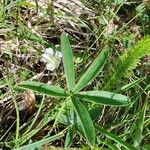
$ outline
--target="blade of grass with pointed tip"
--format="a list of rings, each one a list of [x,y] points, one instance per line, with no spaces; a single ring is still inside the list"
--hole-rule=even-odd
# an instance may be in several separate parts
[[[39,148],[37,149],[41,149],[41,146],[44,146],[42,145],[47,144],[58,139],[62,138],[64,135],[64,134],[65,133],[61,132],[55,135],[41,140],[27,145],[23,146],[19,148],[13,149],[16,150],[33,150]]]
[[[128,105],[129,103],[128,99],[127,97],[123,95],[110,92],[104,91],[86,91],[82,92],[77,93],[79,94],[74,94],[74,96],[79,98],[83,100],[89,101],[90,102],[94,102],[99,104],[108,105],[117,105],[115,106],[122,105]]]
[[[107,142],[109,141],[105,141],[99,138],[96,139],[99,141],[99,144],[103,144],[108,146],[110,149],[108,150],[120,150],[117,146],[111,143],[109,142],[111,141]],[[108,148],[107,147],[107,149],[108,149]]]
[[[78,92],[79,91],[87,85],[96,75],[100,72],[106,61],[108,57],[109,53],[110,48],[109,50],[108,46],[106,49],[105,47],[102,51],[96,58],[91,65],[87,70],[81,77],[76,85],[74,89],[75,92]]]
[[[142,136],[143,129],[145,116],[146,115],[146,111],[148,103],[148,97],[150,96],[147,95],[144,105],[139,116],[139,119],[137,121],[135,127],[136,125],[136,130],[134,138],[134,146],[138,149],[140,149],[140,144],[142,140],[143,137]]]
[[[95,144],[95,131],[93,123],[89,114],[86,108],[82,103],[80,100],[73,98],[71,99],[75,110],[80,120],[80,121],[82,128],[83,131],[85,136],[87,139],[87,140],[91,146]]]
[[[122,88],[116,91],[117,92],[124,92],[131,88],[135,86],[139,83],[143,81],[146,77],[144,77],[139,79],[138,79],[122,87],[120,87]]]
[[[65,72],[67,82],[67,86],[69,90],[73,90],[75,83],[75,75],[74,68],[73,55],[72,50],[70,45],[69,40],[65,33],[62,33],[61,36],[61,51],[63,55],[63,61]]]
[[[103,134],[110,139],[111,139],[122,146],[128,150],[138,150],[136,148],[131,145],[130,145],[127,143],[123,141],[121,141],[123,140],[114,134],[108,131],[99,125],[95,124],[95,129],[99,132]]]
[[[19,89],[20,88],[27,89],[33,90],[31,91],[39,92],[39,93],[48,95],[56,97],[67,97],[68,95],[68,93],[63,89],[59,87],[51,85],[45,84],[46,83],[36,82],[24,81],[18,84]]]

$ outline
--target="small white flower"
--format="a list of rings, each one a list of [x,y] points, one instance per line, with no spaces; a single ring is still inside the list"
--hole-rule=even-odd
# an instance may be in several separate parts
[[[44,55],[43,53],[42,55],[41,61],[42,61],[46,63],[46,69],[52,71],[55,69],[57,69],[59,67],[62,56],[61,52],[57,51],[55,52],[52,48],[49,48],[45,49]]]
[[[50,55],[52,55],[53,57],[54,53],[54,50],[52,48],[48,48],[46,49],[45,50],[45,54]]]

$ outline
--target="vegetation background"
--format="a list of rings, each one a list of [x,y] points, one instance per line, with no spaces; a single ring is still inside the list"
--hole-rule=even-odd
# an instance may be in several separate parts
[[[150,95],[150,28],[150,0],[135,0],[131,1],[127,0],[36,0],[4,0],[0,2],[0,149],[7,149],[25,150],[34,149],[61,149],[65,148],[76,149],[137,149],[148,150],[150,146],[150,107],[149,103]],[[112,95],[117,93],[116,98],[112,99]],[[92,97],[88,91],[97,91],[92,93]],[[80,85],[81,78],[84,84]],[[46,83],[42,88],[41,83]],[[81,100],[86,98],[86,102]],[[60,51],[62,56],[58,55]]]

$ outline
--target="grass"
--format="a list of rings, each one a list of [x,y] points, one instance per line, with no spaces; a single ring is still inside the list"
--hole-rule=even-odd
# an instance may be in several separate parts
[[[150,14],[148,5],[140,1],[115,1],[111,2],[106,0],[102,1],[81,0],[81,2],[75,1],[65,1],[62,3],[54,1],[47,3],[40,1],[35,2],[28,0],[19,1],[21,0],[11,1],[6,0],[0,3],[0,85],[0,148],[5,149],[31,149],[48,147],[50,149],[68,148],[87,149],[144,149],[148,150],[150,138],[149,133],[150,114],[149,103],[149,72],[150,59],[149,52],[150,48],[149,35],[149,20]],[[41,56],[48,46],[63,53],[63,59],[60,65],[54,71],[46,70],[45,63],[41,61]],[[27,90],[34,90],[33,94],[26,95],[22,94]],[[131,99],[127,106],[118,106],[127,103],[124,99]],[[115,98],[111,97],[115,94]]]

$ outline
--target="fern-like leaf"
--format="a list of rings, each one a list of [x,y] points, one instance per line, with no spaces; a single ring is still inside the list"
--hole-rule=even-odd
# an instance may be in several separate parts
[[[133,69],[135,69],[139,62],[141,58],[145,57],[145,56],[150,54],[150,37],[148,36],[137,42],[137,43],[134,47],[123,53],[118,59],[115,64],[115,67],[111,69],[110,74],[109,72],[110,77],[104,89],[110,89],[110,90],[120,83],[121,83],[123,78],[128,77],[131,75]]]

